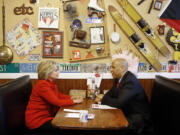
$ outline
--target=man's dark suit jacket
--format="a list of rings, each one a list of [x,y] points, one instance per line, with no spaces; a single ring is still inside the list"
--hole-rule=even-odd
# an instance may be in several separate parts
[[[113,86],[104,96],[102,100],[102,104],[108,105],[114,107],[122,109],[122,110],[127,118],[128,121],[130,125],[129,128],[130,129],[135,132],[138,133],[140,133],[145,130],[151,130],[152,132],[152,123],[150,115],[150,108],[149,103],[147,97],[143,88],[134,74],[128,71],[127,71],[123,77],[122,78],[118,88],[117,87],[117,82],[120,80],[116,79],[115,78]]]

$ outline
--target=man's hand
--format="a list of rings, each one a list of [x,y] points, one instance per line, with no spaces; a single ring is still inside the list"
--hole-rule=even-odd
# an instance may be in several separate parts
[[[101,94],[97,95],[97,96],[95,100],[96,104],[97,103],[101,102],[102,98],[103,98],[104,94]]]

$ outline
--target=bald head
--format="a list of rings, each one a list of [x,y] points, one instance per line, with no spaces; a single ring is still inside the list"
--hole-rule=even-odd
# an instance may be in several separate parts
[[[126,72],[128,69],[128,63],[125,59],[119,58],[116,59],[112,61],[111,71],[113,78],[118,78],[118,79],[122,77]]]
[[[126,72],[128,69],[128,62],[124,59],[120,58],[116,58],[118,59],[113,60],[114,63],[121,67],[123,66],[125,69]]]

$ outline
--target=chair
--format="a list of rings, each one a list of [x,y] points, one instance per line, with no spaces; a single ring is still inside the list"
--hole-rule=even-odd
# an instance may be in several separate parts
[[[29,76],[24,76],[8,82],[2,85],[0,85],[0,135],[9,135],[16,134],[20,135],[25,133],[27,129],[25,127],[25,112],[26,106],[28,102],[29,98],[32,89],[32,85]]]
[[[178,82],[174,80],[169,79],[158,75],[155,77],[154,86],[152,90],[151,101],[152,113],[155,130],[158,135],[162,135],[166,134],[173,135],[180,135],[180,92],[180,82]]]

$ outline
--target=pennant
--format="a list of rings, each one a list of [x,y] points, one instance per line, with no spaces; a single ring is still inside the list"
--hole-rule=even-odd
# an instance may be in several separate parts
[[[176,31],[180,32],[180,0],[169,0],[167,4],[159,15],[160,19],[166,23],[171,27],[175,29]]]

